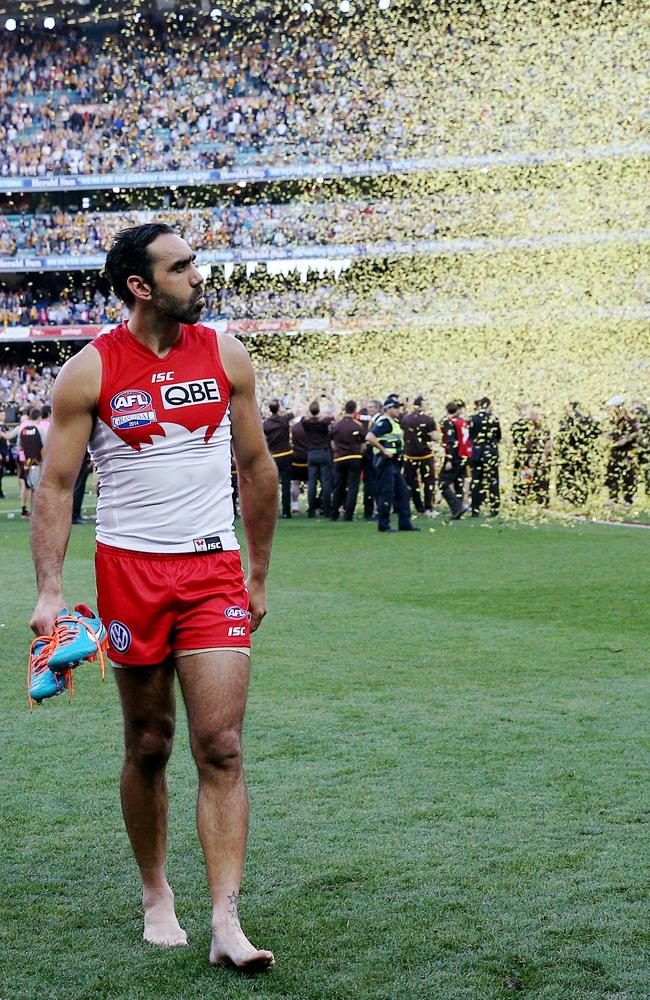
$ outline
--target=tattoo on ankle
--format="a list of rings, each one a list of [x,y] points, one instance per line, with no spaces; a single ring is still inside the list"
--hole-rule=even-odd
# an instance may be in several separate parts
[[[234,892],[228,895],[228,908],[229,924],[236,929],[241,929],[238,913],[238,909],[237,905],[239,896],[238,892]]]

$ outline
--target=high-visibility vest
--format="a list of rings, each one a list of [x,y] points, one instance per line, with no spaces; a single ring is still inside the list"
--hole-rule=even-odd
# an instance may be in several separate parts
[[[389,420],[391,425],[391,430],[380,437],[377,435],[378,440],[383,447],[396,457],[400,457],[403,451],[404,445],[404,433],[399,423],[384,413],[384,419]]]

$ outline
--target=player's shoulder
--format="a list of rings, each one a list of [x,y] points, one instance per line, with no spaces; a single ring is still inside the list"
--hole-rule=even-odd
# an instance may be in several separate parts
[[[102,363],[101,354],[96,350],[91,342],[65,362],[55,380],[53,392],[53,402],[60,404],[68,404],[74,408],[88,406],[94,406],[97,402],[100,394],[102,378]]]
[[[217,341],[219,356],[225,372],[234,390],[239,389],[247,389],[254,385],[254,375],[253,368],[249,354],[244,344],[233,335],[214,331]]]
[[[83,347],[79,352],[71,356],[64,364],[55,379],[55,387],[73,378],[77,378],[83,376],[91,376],[97,373],[101,374],[102,365],[100,353],[97,350],[94,342],[90,342]]]
[[[88,348],[95,354],[104,355],[111,351],[122,348],[129,337],[129,331],[125,320],[114,327],[101,333],[80,352],[81,355]]]

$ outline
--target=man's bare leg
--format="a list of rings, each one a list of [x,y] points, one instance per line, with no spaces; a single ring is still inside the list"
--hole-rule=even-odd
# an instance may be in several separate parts
[[[165,775],[165,768],[171,752],[175,725],[175,702],[173,661],[153,667],[121,667],[114,670],[123,710],[125,729],[125,758],[120,782],[122,808],[128,835],[143,882],[144,939],[154,944],[170,947],[187,945],[187,935],[178,922],[175,912],[173,894],[166,877],[168,796]]]
[[[249,657],[243,653],[220,650],[177,657],[177,670],[187,710],[192,750],[199,773],[199,793],[197,807],[197,825],[205,859],[212,900],[212,923],[213,935],[210,959],[212,964],[230,964],[244,971],[261,971],[276,963],[272,952],[255,948],[244,934],[239,922],[238,901],[245,857],[248,823],[248,802],[242,762],[241,732],[248,687]]]

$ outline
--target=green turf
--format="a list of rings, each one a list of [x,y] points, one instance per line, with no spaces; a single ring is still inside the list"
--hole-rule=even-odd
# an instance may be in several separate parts
[[[4,747],[1,788],[0,999],[125,1000],[269,997],[287,1000],[441,1000],[529,997],[539,1000],[647,1000],[650,974],[647,859],[650,800],[648,793],[648,532],[628,528],[505,525],[468,521],[415,535],[378,536],[373,525],[298,521],[280,523],[271,577],[271,613],[255,642],[255,665],[245,737],[252,810],[249,856],[242,898],[242,921],[255,942],[275,949],[278,965],[271,973],[253,980],[210,967],[208,894],[194,826],[195,776],[182,723],[170,769],[171,825],[170,876],[192,947],[164,953],[142,943],[137,880],[121,820],[117,789],[121,750],[120,717],[112,678],[102,685],[94,665],[79,668],[75,701],[57,698],[29,715],[23,686],[33,588],[25,522],[5,519],[12,498],[0,504],[3,598],[0,637]],[[69,600],[94,602],[91,527],[74,528],[65,578]]]

